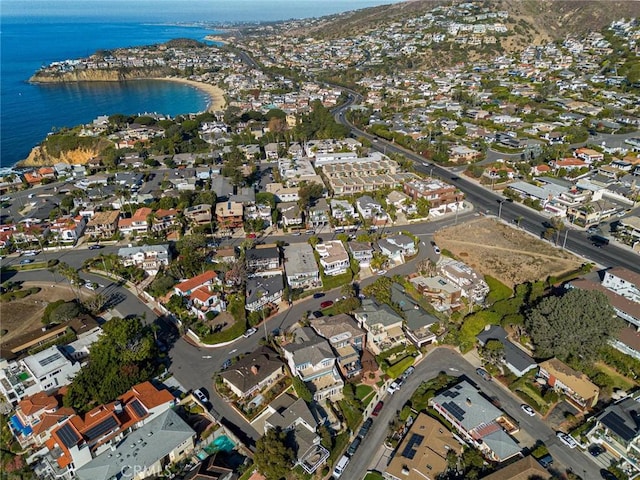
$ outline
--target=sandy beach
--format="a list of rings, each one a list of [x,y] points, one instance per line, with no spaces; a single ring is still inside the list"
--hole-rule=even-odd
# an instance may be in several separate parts
[[[176,77],[164,77],[157,80],[166,80],[190,85],[201,90],[209,95],[210,101],[207,111],[212,112],[225,110],[226,102],[224,96],[224,91],[220,88],[218,86],[202,82]]]

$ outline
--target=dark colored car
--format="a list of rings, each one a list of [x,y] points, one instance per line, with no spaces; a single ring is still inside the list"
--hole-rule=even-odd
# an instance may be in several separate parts
[[[385,404],[381,401],[379,401],[372,412],[372,416],[378,416],[380,412],[384,405]]]
[[[492,378],[490,374],[485,370],[481,368],[477,368],[476,371],[477,374],[481,376],[484,380],[489,381],[491,381]]]
[[[324,297],[326,295],[323,293],[314,293],[313,296],[314,299],[316,299]]]
[[[358,433],[358,437],[362,439],[364,439],[368,433],[373,423],[373,419],[369,417],[363,424],[360,429]]]
[[[356,437],[353,441],[348,448],[346,453],[351,457],[354,455],[358,448],[361,442],[362,441],[360,437]]]
[[[605,450],[602,446],[594,444],[588,448],[589,453],[593,456],[596,457],[600,455],[605,452]]]
[[[320,306],[323,309],[325,309],[330,307],[333,306],[334,302],[332,301],[325,301],[321,303]]]
[[[541,465],[543,468],[547,468],[553,464],[553,457],[549,454],[547,454],[542,457],[538,459],[538,461]]]
[[[88,247],[89,250],[95,250],[103,248],[103,246],[98,244],[95,244]]]

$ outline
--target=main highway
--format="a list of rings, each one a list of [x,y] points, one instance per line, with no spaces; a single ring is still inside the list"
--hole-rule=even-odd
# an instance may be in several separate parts
[[[394,153],[403,155],[414,162],[414,167],[417,172],[427,175],[432,175],[457,186],[465,195],[465,199],[475,206],[476,211],[497,216],[508,222],[517,222],[521,228],[539,237],[545,229],[544,223],[549,221],[549,217],[519,203],[509,201],[504,197],[487,189],[475,182],[462,176],[455,172],[426,160],[420,155],[357,128],[346,119],[345,111],[359,102],[360,97],[356,92],[350,91],[348,101],[334,110],[336,120],[350,128],[353,136],[365,138],[371,142],[374,149],[384,153]],[[560,243],[568,250],[602,267],[621,266],[640,274],[640,257],[630,249],[611,243],[607,246],[600,248],[593,245],[585,232],[568,225],[566,231],[560,234]]]

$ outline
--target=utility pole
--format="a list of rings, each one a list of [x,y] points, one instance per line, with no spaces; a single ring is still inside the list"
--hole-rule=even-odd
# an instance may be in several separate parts
[[[506,200],[500,200],[499,203],[499,207],[498,218],[501,219],[501,212],[503,204]]]
[[[563,247],[561,248],[565,249],[567,240],[568,233],[568,229],[565,230],[565,235],[563,243]]]

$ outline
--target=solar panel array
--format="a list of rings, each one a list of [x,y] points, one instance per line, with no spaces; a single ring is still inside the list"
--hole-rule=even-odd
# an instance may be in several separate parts
[[[118,422],[114,416],[109,416],[103,421],[97,425],[88,430],[85,434],[89,441],[98,438],[108,432],[112,430],[119,425]]]
[[[453,398],[457,397],[460,393],[457,391],[448,390],[444,392],[442,394],[444,397]]]
[[[409,440],[401,454],[404,457],[408,459],[413,459],[417,452],[414,447],[420,445],[424,439],[423,435],[416,434],[414,433]]]
[[[137,416],[141,418],[143,417],[147,414],[147,410],[145,408],[138,399],[135,399],[130,405],[133,410]]]
[[[602,423],[608,427],[615,432],[615,433],[626,441],[631,441],[636,436],[636,432],[625,423],[624,419],[620,417],[617,413],[613,412],[609,412],[601,419]]]
[[[443,407],[455,418],[460,422],[464,419],[465,413],[463,409],[453,402],[447,402],[442,404]]]
[[[42,359],[38,362],[42,367],[44,367],[60,359],[63,356],[58,352],[56,352],[51,355]]]
[[[58,436],[64,445],[69,448],[77,444],[80,438],[74,429],[67,423],[60,428],[57,432]]]

